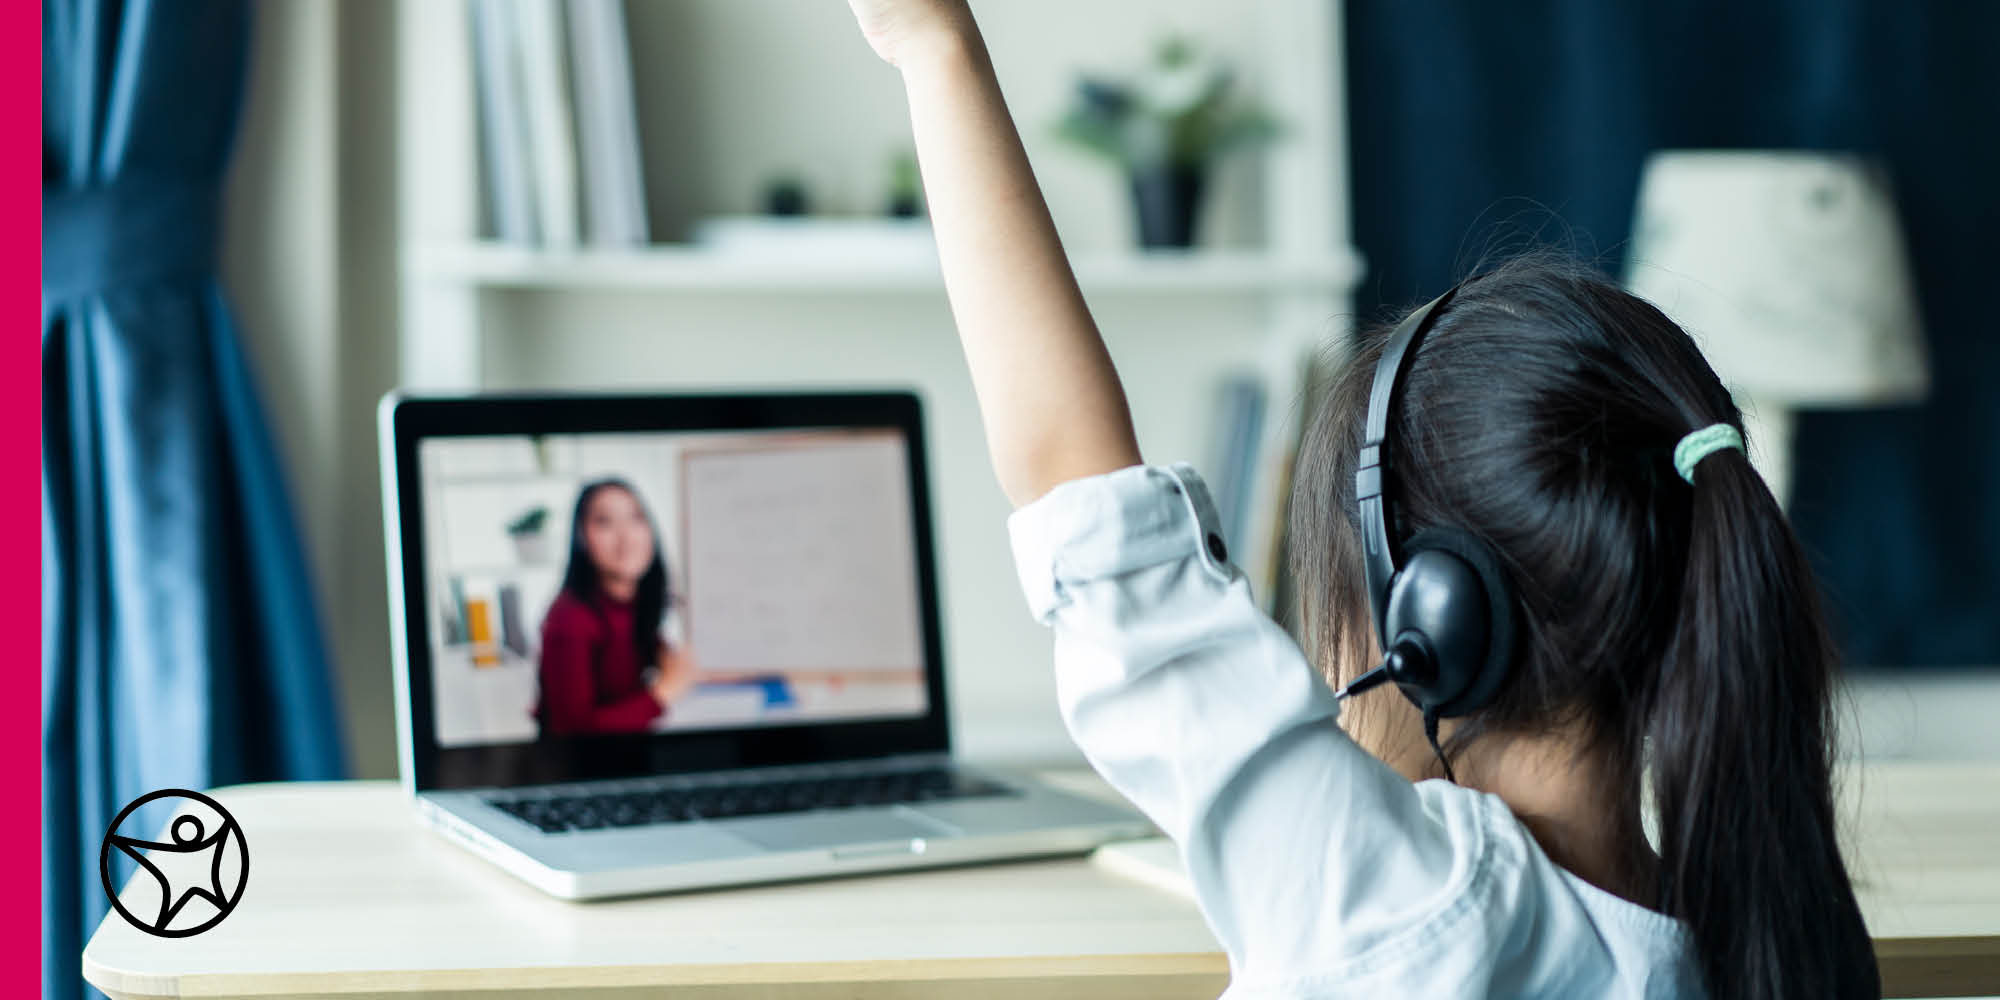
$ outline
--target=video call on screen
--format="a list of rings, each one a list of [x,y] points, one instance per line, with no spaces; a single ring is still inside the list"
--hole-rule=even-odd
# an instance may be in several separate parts
[[[521,744],[539,739],[922,716],[927,710],[921,609],[905,438],[895,429],[615,433],[428,439],[420,447],[435,742],[443,748]]]

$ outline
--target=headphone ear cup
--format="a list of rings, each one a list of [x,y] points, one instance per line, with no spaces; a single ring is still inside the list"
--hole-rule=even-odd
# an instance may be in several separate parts
[[[1418,705],[1443,717],[1465,716],[1484,706],[1499,692],[1511,668],[1516,640],[1515,605],[1511,584],[1491,548],[1469,533],[1447,527],[1423,530],[1405,544],[1405,565],[1392,585],[1388,626],[1389,640],[1410,627],[1422,632],[1436,654],[1436,680],[1425,693],[1430,703]],[[1425,622],[1406,621],[1409,602],[1397,599],[1397,591],[1431,589],[1436,597],[1413,603],[1438,605]]]

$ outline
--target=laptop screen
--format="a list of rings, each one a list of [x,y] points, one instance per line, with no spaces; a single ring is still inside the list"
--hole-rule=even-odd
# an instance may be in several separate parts
[[[736,730],[920,717],[928,712],[922,594],[908,477],[910,444],[900,427],[785,430],[638,431],[431,437],[418,442],[432,736],[438,749],[490,747],[709,730]]]

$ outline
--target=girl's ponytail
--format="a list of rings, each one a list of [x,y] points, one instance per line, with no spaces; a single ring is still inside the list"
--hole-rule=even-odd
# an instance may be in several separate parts
[[[1808,563],[1771,493],[1741,450],[1714,453],[1693,470],[1678,623],[1646,701],[1645,733],[1659,826],[1661,909],[1690,926],[1712,998],[1878,997],[1882,994],[1871,945],[1836,841],[1831,772],[1831,689],[1835,650],[1825,629]]]

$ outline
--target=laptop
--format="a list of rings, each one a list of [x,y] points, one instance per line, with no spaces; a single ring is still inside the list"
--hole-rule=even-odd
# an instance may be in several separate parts
[[[584,899],[1068,853],[1151,832],[1136,812],[1045,785],[1026,773],[964,765],[952,756],[921,409],[912,393],[385,397],[379,411],[402,779],[424,823],[551,895]]]

